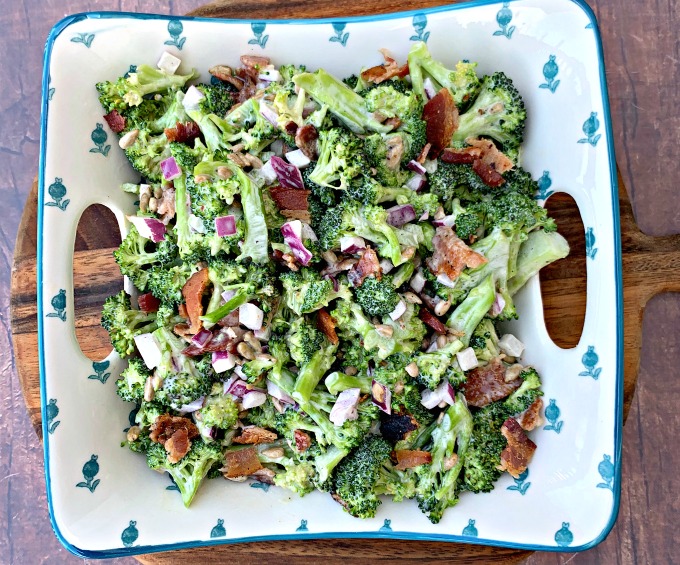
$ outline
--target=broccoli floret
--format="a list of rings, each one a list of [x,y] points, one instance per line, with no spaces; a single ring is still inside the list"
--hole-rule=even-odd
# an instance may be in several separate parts
[[[422,102],[414,92],[402,89],[401,92],[395,88],[395,84],[391,81],[381,83],[375,87],[363,93],[366,106],[369,112],[373,113],[378,112],[386,118],[398,117],[401,120],[412,115],[416,115],[420,116],[422,113]]]
[[[209,428],[215,427],[223,430],[227,430],[233,427],[238,420],[239,407],[233,396],[222,392],[223,387],[221,383],[215,383],[212,388],[211,394],[206,397],[203,407],[198,411],[196,417],[204,427]]]
[[[473,419],[466,405],[464,397],[459,394],[454,403],[444,413],[443,419],[432,431],[430,452],[432,457],[431,464],[418,467],[415,472],[418,476],[417,491],[417,498],[420,509],[425,513],[432,523],[438,523],[441,519],[445,510],[458,502],[459,488],[457,482],[461,472],[473,431]],[[451,465],[454,453],[458,456]]]
[[[510,79],[503,72],[497,72],[492,75],[483,77],[480,91],[469,110],[460,116],[459,126],[453,134],[453,142],[464,142],[467,138],[490,137],[499,143],[504,153],[515,161],[522,141],[526,117],[526,110],[521,96]]]
[[[400,300],[399,296],[396,292],[391,276],[384,275],[379,279],[374,276],[366,277],[362,284],[354,289],[356,300],[368,316],[385,316],[390,314],[395,308]]]
[[[230,143],[239,143],[243,144],[244,149],[252,153],[256,154],[263,150],[269,143],[274,140],[277,134],[276,129],[260,112],[261,104],[265,104],[263,100],[252,97],[233,109],[223,118],[214,114],[210,114],[209,119],[223,134],[223,138]]]
[[[207,156],[207,149],[202,143],[199,138],[194,141],[194,146],[192,147],[187,144],[178,142],[171,142],[169,145],[171,155],[182,170],[188,173],[192,171],[197,164]]]
[[[307,178],[317,185],[334,189],[345,190],[350,184],[352,180],[366,170],[362,144],[360,139],[350,132],[340,127],[319,132],[319,157],[312,171]]]
[[[414,91],[418,93],[422,100],[427,100],[424,89],[424,80],[428,77],[432,80],[436,89],[447,88],[450,92],[458,108],[463,108],[467,106],[470,100],[474,99],[480,89],[480,81],[476,73],[476,63],[461,61],[457,63],[455,70],[448,69],[441,63],[433,59],[424,42],[416,42],[412,46],[408,56],[409,71]]]
[[[121,357],[127,357],[135,351],[134,337],[146,333],[153,332],[157,326],[155,313],[146,313],[132,308],[130,298],[124,291],[121,292],[106,299],[102,310],[101,325],[108,331],[113,347]]]
[[[381,501],[375,489],[375,485],[381,475],[380,471],[383,464],[390,456],[392,448],[388,442],[377,436],[368,436],[356,450],[342,460],[336,469],[333,478],[333,498],[340,503],[350,515],[360,518],[374,518]]]
[[[537,230],[528,234],[527,240],[522,243],[517,257],[514,275],[508,282],[508,293],[512,296],[517,293],[532,276],[536,274],[545,266],[568,255],[570,250],[569,245],[565,238],[556,232],[548,232],[544,230]]]
[[[474,350],[477,359],[485,362],[489,362],[500,355],[500,350],[498,344],[499,340],[494,323],[490,318],[484,318],[474,331],[469,344]]]
[[[178,304],[184,300],[181,291],[184,285],[193,273],[195,269],[185,263],[173,266],[156,265],[148,270],[148,280],[147,287],[152,293],[157,298],[163,303],[172,306]]]
[[[309,401],[313,391],[334,362],[337,345],[330,343],[323,334],[303,321],[292,326],[288,336],[288,340],[291,356],[300,368],[296,378],[292,394],[293,398],[300,403]]]
[[[400,203],[408,203],[415,193],[411,189],[404,187],[386,187],[377,182],[377,181],[366,173],[355,179],[347,189],[347,195],[365,205],[396,201]]]
[[[147,464],[151,469],[161,472],[168,472],[179,489],[185,507],[189,507],[197,492],[203,480],[214,465],[223,459],[221,448],[216,442],[206,443],[201,438],[192,440],[191,450],[179,462],[173,463],[168,461],[168,454],[160,443],[153,443],[147,454]]]
[[[199,106],[202,111],[207,114],[214,114],[223,117],[229,112],[234,103],[235,88],[229,83],[220,81],[214,84],[200,84],[197,87],[205,97],[199,102]]]
[[[323,345],[325,338],[324,334],[301,317],[292,324],[287,336],[287,341],[291,357],[298,366],[302,366],[310,361]]]
[[[125,153],[133,168],[137,171],[146,179],[153,182],[161,182],[163,179],[160,167],[160,163],[167,158],[171,156],[168,140],[164,134],[154,135],[146,130],[141,130],[138,135],[134,143],[129,147],[125,149]]]
[[[315,487],[315,483],[316,471],[313,465],[305,462],[296,464],[292,463],[286,466],[284,471],[277,473],[274,479],[274,484],[279,487],[288,489],[302,497],[303,496],[313,491]]]
[[[367,163],[375,169],[376,180],[389,187],[401,187],[406,183],[410,175],[408,171],[402,170],[401,165],[403,157],[410,154],[410,136],[403,132],[397,132],[384,135],[376,134],[368,136],[364,139],[364,151]]]
[[[493,189],[487,186],[473,170],[470,165],[439,162],[437,169],[428,176],[430,191],[440,199],[450,211],[453,207],[454,199],[465,201],[480,201]]]
[[[488,276],[481,284],[470,291],[465,299],[456,308],[447,320],[447,324],[454,332],[458,332],[460,336],[459,340],[465,348],[469,343],[471,337],[475,329],[491,307],[495,299],[496,294],[493,276]]]
[[[420,353],[415,356],[414,360],[419,369],[418,381],[423,385],[433,390],[438,386],[442,379],[450,373],[455,373],[458,365],[455,355],[465,347],[463,343],[459,340],[454,340],[441,348],[429,353]]]
[[[116,391],[119,397],[128,402],[136,402],[141,401],[144,395],[144,388],[147,378],[151,375],[143,361],[138,358],[134,358],[129,361],[128,367],[122,371],[120,377],[116,383],[117,390]]]
[[[345,285],[339,285],[338,290],[334,290],[331,280],[320,277],[318,271],[310,268],[302,267],[298,272],[288,271],[280,275],[284,290],[283,298],[286,306],[299,315],[312,312],[327,306],[332,301],[338,298],[347,299],[351,297],[351,293]]]
[[[135,423],[144,431],[146,431],[155,423],[159,416],[170,413],[172,416],[175,411],[170,410],[160,402],[154,400],[152,401],[142,401],[135,417]]]
[[[339,350],[343,355],[341,362],[341,368],[344,371],[351,367],[357,370],[358,373],[362,374],[366,372],[372,357],[366,350],[360,340],[351,339],[349,340],[342,340]]]
[[[324,383],[327,389],[331,394],[336,395],[345,390],[352,388],[359,388],[363,394],[371,394],[371,388],[372,378],[363,372],[352,376],[336,371],[331,373],[324,379]]]

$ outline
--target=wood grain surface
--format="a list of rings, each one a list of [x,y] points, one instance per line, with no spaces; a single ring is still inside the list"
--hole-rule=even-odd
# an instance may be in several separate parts
[[[4,379],[0,380],[0,551],[0,563],[76,563],[78,559],[65,553],[51,533],[46,514],[41,450],[22,405],[21,391],[10,352],[9,315],[9,283],[13,241],[18,232],[32,238],[27,225],[19,226],[22,206],[37,165],[41,50],[49,27],[66,12],[108,9],[186,13],[200,1],[148,2],[101,0],[63,3],[26,0],[14,3],[0,15],[0,53],[4,54],[0,79],[0,185],[5,210],[0,225],[0,274],[3,278],[0,295],[0,365]],[[680,168],[671,157],[680,140],[678,112],[677,4],[641,0],[633,8],[622,0],[601,0],[592,3],[602,27],[618,159],[643,230],[658,235],[678,232],[680,202],[675,195],[675,181]],[[680,549],[674,522],[680,514],[677,492],[680,483],[674,470],[680,458],[669,446],[680,421],[677,410],[680,392],[673,370],[680,346],[680,338],[675,328],[680,312],[678,295],[665,295],[650,301],[643,329],[640,379],[630,418],[624,430],[623,486],[619,521],[608,539],[595,550],[581,554],[533,554],[528,563],[673,563]],[[339,562],[353,557],[364,563],[399,556],[401,560],[465,562],[450,544],[423,544],[417,551],[395,542],[351,542],[342,542],[321,554],[317,542],[231,546],[229,561],[243,563],[264,560],[274,562]],[[639,261],[625,263],[626,281],[647,281],[643,271],[662,266],[663,288],[677,292],[677,256],[663,267],[659,262],[664,250],[678,252],[677,238],[656,241],[635,233],[623,244],[639,250]],[[232,2],[232,17],[240,10],[249,15],[285,10],[287,16],[301,16],[312,4],[304,2],[265,2]],[[626,295],[626,319],[639,319],[649,294],[638,290]],[[314,3],[337,14],[355,13],[368,7],[340,1]],[[97,245],[83,240],[78,245],[83,257],[106,266],[106,256],[96,253]],[[394,11],[405,4],[387,1],[372,11]],[[491,554],[508,563],[508,555],[492,549],[480,562],[492,562]],[[26,343],[20,358],[35,358],[35,344]],[[175,560],[196,560],[192,553],[174,553]],[[219,562],[220,556],[207,552],[199,561]],[[29,311],[20,319],[25,328],[33,323]],[[86,311],[95,307],[83,293],[82,304]],[[147,563],[169,562],[158,556],[148,556]],[[116,563],[132,564],[133,559],[119,559]],[[79,323],[91,326],[86,314]],[[640,351],[633,340],[626,346]]]

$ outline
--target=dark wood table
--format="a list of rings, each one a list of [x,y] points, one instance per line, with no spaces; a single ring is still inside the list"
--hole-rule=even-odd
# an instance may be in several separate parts
[[[3,327],[0,358],[4,378],[0,382],[0,501],[0,563],[75,563],[79,561],[62,549],[50,529],[46,510],[41,448],[27,418],[11,354],[8,313],[11,254],[23,205],[37,164],[41,57],[43,42],[51,25],[66,13],[90,10],[120,10],[186,13],[203,3],[199,0],[175,2],[116,2],[112,0],[70,2],[67,9],[27,0],[9,6],[2,18],[3,68],[0,72],[0,161],[6,182],[0,185],[5,201],[4,219],[0,224],[1,275],[3,279],[0,312]],[[657,236],[677,231],[679,199],[674,197],[673,173],[680,172],[680,166],[669,158],[680,137],[677,107],[679,82],[675,49],[674,3],[661,7],[646,0],[636,3],[635,9],[619,0],[592,2],[599,18],[604,40],[618,160],[642,230]],[[673,470],[679,457],[669,447],[679,420],[675,408],[680,397],[672,369],[680,342],[673,326],[680,311],[678,295],[664,295],[650,301],[644,326],[640,377],[629,420],[624,430],[623,487],[619,520],[610,537],[600,547],[584,554],[532,554],[527,563],[670,563],[680,548],[673,523],[678,514],[677,493],[680,482]],[[315,561],[312,548],[291,547],[287,557]],[[240,552],[239,562],[262,560],[262,551]],[[445,551],[418,554],[419,559],[445,560]],[[233,2],[241,14],[256,2]],[[275,6],[266,0],[257,3],[258,12]],[[356,552],[356,560],[377,560],[364,552]],[[119,559],[118,563],[133,564],[134,559]],[[386,543],[383,556],[389,558],[390,548]],[[297,14],[303,3],[294,3]]]

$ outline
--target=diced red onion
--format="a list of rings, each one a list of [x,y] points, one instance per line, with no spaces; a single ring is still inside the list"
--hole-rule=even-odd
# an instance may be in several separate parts
[[[276,173],[281,186],[285,188],[304,189],[304,183],[299,169],[294,165],[288,163],[283,159],[275,155],[270,160],[273,168]]]
[[[233,368],[236,363],[236,356],[226,351],[219,351],[217,352],[213,352],[211,362],[212,366],[216,373],[222,373]]]
[[[215,218],[215,226],[217,235],[221,237],[233,235],[237,232],[236,227],[236,220],[234,215],[228,215],[226,216],[220,216]]]
[[[407,168],[410,170],[421,175],[425,175],[427,172],[425,168],[422,164],[415,160],[408,161]]]
[[[503,310],[506,304],[506,301],[500,293],[496,293],[494,301],[489,311],[489,315],[492,317],[497,317]]]
[[[160,162],[160,168],[163,175],[164,179],[169,181],[177,178],[182,175],[182,171],[176,161],[174,157],[170,157]]]
[[[449,380],[445,380],[434,390],[425,389],[422,393],[422,399],[421,404],[426,408],[431,410],[443,402],[449,405],[455,404],[455,391],[448,381]]]
[[[192,85],[187,90],[182,100],[182,104],[187,111],[195,110],[198,109],[200,102],[206,97],[199,89]]]
[[[284,242],[290,247],[293,254],[298,261],[304,266],[308,265],[313,255],[304,245],[301,238],[302,228],[302,223],[298,220],[292,220],[294,221],[287,222],[281,226],[281,232],[284,238]]]
[[[329,418],[335,426],[342,426],[346,420],[358,420],[358,412],[357,407],[359,402],[360,392],[360,388],[352,388],[344,390],[340,393],[331,411]]]
[[[275,69],[269,69],[263,72],[258,75],[258,80],[266,82],[278,82],[281,78],[279,71]]]
[[[261,405],[265,403],[267,398],[266,394],[263,392],[251,390],[246,393],[243,397],[242,401],[242,405],[244,409],[248,409],[256,407]]]
[[[276,172],[275,172],[271,163],[271,158],[259,169],[259,173],[262,177],[267,185],[271,184],[278,179]]]
[[[239,318],[240,324],[251,330],[258,330],[262,328],[264,317],[263,311],[255,305],[251,303],[244,303],[239,308]]]
[[[127,218],[135,227],[140,235],[156,243],[165,240],[166,228],[163,222],[155,218],[149,217],[131,216],[127,216]]]
[[[205,400],[205,396],[202,396],[191,403],[181,406],[178,411],[183,415],[188,413],[192,413],[202,408],[204,400]]]
[[[499,341],[499,349],[507,355],[514,357],[520,357],[525,349],[525,344],[512,334],[504,334]]]
[[[221,296],[225,302],[227,302],[236,295],[235,291],[231,290],[226,290],[222,292]]]
[[[296,401],[284,391],[277,385],[270,380],[267,380],[267,392],[273,397],[279,400],[288,404],[295,405]]]
[[[455,282],[450,279],[445,273],[442,273],[437,276],[437,282],[449,288],[455,288]]]
[[[428,76],[423,82],[423,87],[428,100],[433,98],[437,93],[437,91],[431,79]]]
[[[207,233],[205,227],[203,220],[194,214],[190,214],[187,222],[191,231],[203,234]]]
[[[423,275],[421,270],[418,270],[409,281],[410,286],[416,293],[420,293],[423,289],[425,285],[426,281]]]
[[[333,291],[337,292],[339,288],[339,283],[337,279],[333,276],[329,274],[325,274],[327,275],[324,275],[324,278],[331,281],[333,286]]]
[[[360,237],[356,236],[344,236],[340,238],[340,242],[341,252],[346,253],[355,253],[366,248],[366,244],[364,239]]]
[[[388,259],[382,259],[379,264],[381,269],[382,273],[388,273],[392,270],[393,270],[394,266],[390,260]]]
[[[307,167],[312,161],[299,149],[293,151],[286,153],[285,156],[289,163],[301,169]]]
[[[425,182],[425,177],[421,174],[414,174],[405,184],[406,187],[414,191],[418,191],[424,186]]]
[[[406,305],[404,301],[400,300],[397,305],[393,311],[389,313],[390,318],[394,321],[395,321],[401,317],[406,311]]]
[[[453,227],[456,222],[456,215],[448,215],[443,218],[439,220],[433,220],[432,224],[436,227],[446,226],[447,227]]]
[[[202,329],[191,338],[191,343],[199,348],[205,348],[212,339],[213,333],[205,329]]]
[[[372,383],[372,401],[379,409],[387,414],[391,414],[391,392],[389,388],[383,384],[373,380]]]
[[[398,227],[416,219],[416,215],[415,210],[412,205],[408,204],[403,205],[397,205],[386,210],[388,215],[387,218],[387,223],[393,226]]]
[[[202,438],[209,441],[215,439],[216,435],[216,428],[214,427],[207,428],[203,426],[201,426],[198,428]]]
[[[249,390],[246,382],[242,380],[235,375],[233,375],[230,379],[224,383],[224,387],[223,390],[225,394],[227,393],[239,398],[242,398]]]
[[[178,58],[167,51],[164,51],[161,56],[157,63],[157,67],[169,75],[174,75],[181,63],[181,59]]]
[[[429,217],[429,214],[426,210],[419,218],[419,220],[420,222],[427,221]]]
[[[150,333],[145,333],[134,337],[135,344],[144,362],[149,369],[153,369],[158,366],[161,361],[162,355],[159,345],[154,336]]]
[[[261,102],[259,111],[262,116],[275,127],[278,127],[278,115],[273,109],[263,102]]]

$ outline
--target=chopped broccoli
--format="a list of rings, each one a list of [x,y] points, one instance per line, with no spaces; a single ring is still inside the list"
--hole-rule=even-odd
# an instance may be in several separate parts
[[[493,321],[488,318],[484,318],[474,331],[469,344],[474,350],[478,360],[485,362],[489,362],[500,355],[500,350],[498,344],[499,338]]]
[[[303,266],[298,272],[291,271],[283,273],[279,277],[283,285],[284,291],[283,298],[286,306],[299,315],[312,312],[327,306],[332,301],[338,298],[351,299],[351,293],[345,285],[339,285],[338,290],[334,290],[331,279],[321,278],[318,271]]]
[[[212,387],[210,395],[206,396],[203,407],[198,411],[196,417],[204,427],[209,428],[215,427],[223,430],[227,430],[233,427],[238,420],[239,408],[237,403],[233,396],[223,393],[223,387],[221,383],[215,383]]]
[[[102,310],[101,325],[108,331],[113,347],[121,357],[127,357],[135,351],[134,336],[152,332],[157,328],[156,317],[155,313],[146,313],[132,308],[130,298],[123,290],[119,293],[106,299]]]
[[[352,180],[366,170],[362,144],[361,140],[349,131],[341,128],[334,128],[329,130],[324,130],[319,133],[319,156],[312,172],[308,174],[308,179],[314,183],[321,186],[345,191],[350,184]]]
[[[143,361],[138,358],[134,358],[129,361],[128,367],[124,369],[116,383],[117,390],[116,391],[119,397],[128,402],[136,402],[141,401],[144,395],[144,389],[147,378],[151,375]]]
[[[395,308],[400,300],[399,296],[396,292],[391,276],[384,275],[379,279],[374,276],[367,277],[360,286],[356,287],[354,291],[357,303],[361,306],[365,313],[370,316],[385,316],[390,314]]]

